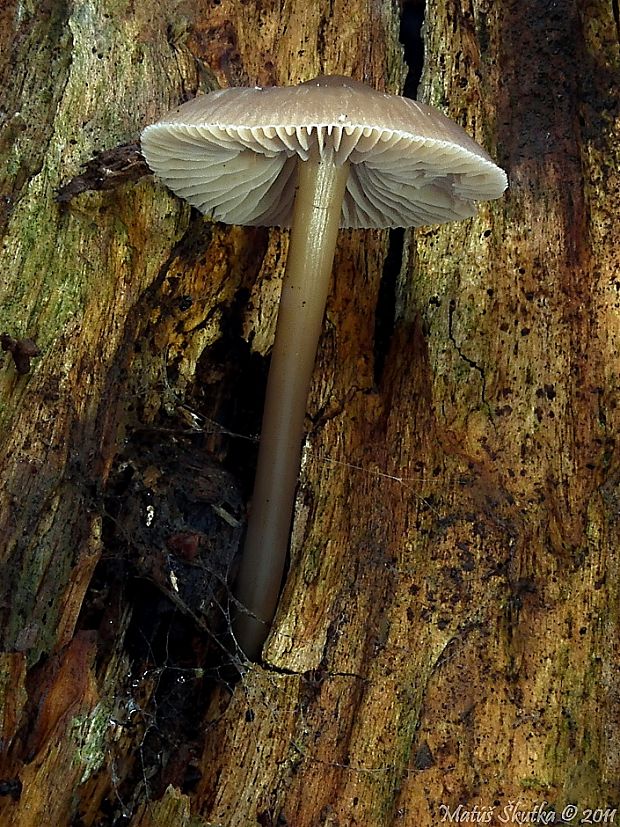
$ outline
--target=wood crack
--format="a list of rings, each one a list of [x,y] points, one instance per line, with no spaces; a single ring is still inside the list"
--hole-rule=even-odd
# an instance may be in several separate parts
[[[618,41],[620,44],[620,5],[619,0],[612,0],[612,11],[615,22],[616,28],[616,32]]]
[[[461,347],[457,342],[454,336],[453,329],[453,319],[456,308],[456,301],[451,299],[449,307],[449,319],[448,330],[449,338],[460,357],[463,361],[480,375],[481,381],[481,401],[486,405],[486,377],[483,369],[479,364],[464,353]]]

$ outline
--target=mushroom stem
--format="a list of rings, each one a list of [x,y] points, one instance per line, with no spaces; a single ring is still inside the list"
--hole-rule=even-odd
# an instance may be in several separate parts
[[[248,658],[256,661],[268,633],[276,608],[286,560],[296,485],[300,467],[306,405],[324,314],[349,167],[348,163],[338,166],[325,158],[298,162],[298,186],[295,199],[287,262],[282,288],[275,338],[267,386],[255,483],[246,537],[236,589],[236,596],[242,607],[235,618],[234,631],[237,642]]]

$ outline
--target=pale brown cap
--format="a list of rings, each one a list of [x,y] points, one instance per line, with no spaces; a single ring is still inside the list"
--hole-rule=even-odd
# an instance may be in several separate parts
[[[228,224],[290,227],[296,180],[296,161],[315,155],[351,165],[342,211],[341,227],[378,228],[430,225],[466,218],[476,214],[475,202],[499,198],[507,186],[507,176],[468,134],[436,109],[412,100],[379,92],[355,80],[341,77],[320,77],[295,87],[233,88],[212,92],[182,105],[142,132],[142,151],[150,167],[167,186],[205,214]]]

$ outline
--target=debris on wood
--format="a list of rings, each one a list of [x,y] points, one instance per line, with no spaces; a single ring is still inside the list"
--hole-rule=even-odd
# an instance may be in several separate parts
[[[131,143],[120,145],[111,149],[100,152],[83,165],[84,172],[75,177],[58,189],[56,196],[57,203],[65,204],[70,202],[76,195],[86,191],[92,191],[111,190],[127,182],[136,182],[145,175],[152,174],[141,154],[139,142],[135,141]]]
[[[30,370],[30,359],[40,355],[40,351],[33,339],[30,338],[16,339],[7,333],[2,333],[0,336],[0,345],[5,352],[10,352],[13,358],[17,372],[21,375],[27,374]]]

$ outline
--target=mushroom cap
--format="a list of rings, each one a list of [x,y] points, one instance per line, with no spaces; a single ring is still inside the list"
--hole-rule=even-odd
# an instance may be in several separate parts
[[[229,224],[290,227],[295,190],[297,161],[315,157],[351,165],[342,210],[341,227],[380,228],[432,225],[470,217],[476,213],[475,202],[500,197],[507,185],[507,176],[463,129],[434,108],[406,98],[381,93],[357,81],[342,77],[320,77],[294,87],[232,88],[212,92],[185,103],[142,132],[142,151],[149,166],[169,188],[210,217]]]

